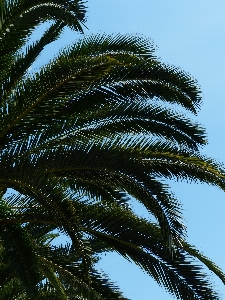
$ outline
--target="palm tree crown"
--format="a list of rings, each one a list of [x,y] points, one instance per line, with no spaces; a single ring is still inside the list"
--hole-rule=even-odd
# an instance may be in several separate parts
[[[185,241],[186,232],[183,224],[180,204],[171,193],[163,178],[174,178],[198,180],[219,186],[224,190],[224,169],[212,160],[202,156],[198,149],[206,143],[205,131],[201,126],[175,110],[174,106],[182,107],[184,111],[196,114],[201,102],[200,92],[194,80],[181,70],[164,64],[155,57],[153,45],[148,39],[135,35],[93,35],[84,37],[65,49],[35,73],[28,71],[45,46],[57,40],[65,25],[82,32],[82,25],[85,20],[85,9],[83,1],[30,1],[0,1],[1,18],[0,23],[0,61],[2,68],[0,76],[1,96],[0,127],[0,144],[1,150],[0,167],[1,215],[0,243],[1,258],[0,276],[2,284],[2,294],[5,299],[80,299],[126,299],[109,280],[95,270],[94,265],[98,253],[115,250],[128,259],[132,260],[179,299],[219,299],[199,263],[203,263],[225,282],[224,275],[220,269]],[[154,215],[158,222],[154,224],[137,216],[133,210],[124,208],[119,202],[121,190],[143,204],[149,212]],[[43,22],[51,19],[51,23],[38,41],[27,44],[28,37]],[[51,245],[55,229],[71,237],[71,244],[56,246]],[[6,193],[7,188],[13,188],[15,192],[12,196]]]

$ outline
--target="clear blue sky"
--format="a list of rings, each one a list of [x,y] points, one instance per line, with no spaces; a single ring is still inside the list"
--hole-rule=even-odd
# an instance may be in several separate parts
[[[125,33],[140,33],[151,38],[158,47],[157,54],[163,62],[175,65],[188,72],[196,78],[201,88],[203,95],[203,106],[196,119],[205,126],[208,135],[209,145],[203,149],[203,153],[225,163],[225,94],[224,90],[225,72],[225,0],[220,0],[94,0],[87,3],[89,8],[87,25],[90,32]],[[214,187],[200,184],[175,182],[172,186],[177,198],[181,200],[184,206],[184,214],[188,228],[189,242],[195,245],[216,263],[225,271],[225,258],[224,254],[225,242],[225,193]],[[165,292],[150,278],[136,267],[115,256],[103,258],[101,265],[120,286],[124,291],[126,296],[134,300],[168,300],[174,298]],[[225,299],[225,286],[216,280],[217,289],[224,295],[221,299]]]
[[[90,0],[87,2],[88,8],[88,20],[86,25],[90,29],[84,33],[102,32],[113,33],[139,33],[151,38],[158,47],[157,54],[163,62],[177,66],[191,74],[199,82],[203,95],[203,103],[201,111],[195,119],[205,126],[208,136],[209,144],[201,152],[225,164],[225,124],[224,120],[225,104],[224,80],[225,74],[225,0],[219,0]],[[185,222],[188,228],[188,241],[193,244],[216,263],[225,271],[225,258],[224,254],[225,242],[225,224],[224,220],[225,204],[225,193],[214,187],[201,184],[188,184],[181,182],[173,182],[171,186],[177,197],[183,203],[184,209]],[[170,300],[174,298],[165,292],[150,278],[135,266],[116,255],[102,257],[101,266],[112,279],[118,283],[126,296],[132,300]],[[225,299],[225,286],[213,277],[214,281],[222,295],[222,299]],[[68,32],[64,36],[65,42],[69,42],[76,36]]]

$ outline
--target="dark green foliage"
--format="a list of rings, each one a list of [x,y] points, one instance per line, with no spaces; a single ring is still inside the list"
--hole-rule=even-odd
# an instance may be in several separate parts
[[[203,264],[225,281],[224,273],[185,241],[186,231],[182,221],[182,207],[162,179],[196,180],[216,185],[225,191],[224,168],[212,160],[201,155],[199,149],[207,143],[204,129],[185,115],[196,114],[201,102],[200,92],[194,80],[182,71],[162,63],[155,57],[152,42],[137,35],[96,35],[86,36],[67,48],[60,51],[57,56],[35,73],[29,72],[30,68],[45,47],[59,38],[65,26],[81,32],[85,16],[84,1],[6,1],[0,1],[0,62],[1,66],[0,81],[0,198],[0,265],[1,299],[126,299],[114,284],[103,274],[94,268],[100,252],[116,251],[142,268],[160,284],[179,299],[220,299],[204,271]],[[119,198],[121,191],[143,204],[157,220],[157,225],[136,216],[132,209],[121,206]],[[29,43],[29,36],[44,22],[50,20],[49,26],[39,40]],[[67,236],[71,241],[70,245],[52,246],[56,231]],[[15,191],[13,196],[5,192],[10,187]],[[176,111],[179,106],[184,113]]]

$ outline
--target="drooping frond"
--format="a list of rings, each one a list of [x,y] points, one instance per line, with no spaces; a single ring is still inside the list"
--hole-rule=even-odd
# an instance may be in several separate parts
[[[193,259],[193,255],[208,266],[214,272],[218,274],[223,281],[225,280],[224,274],[209,261],[194,252],[194,248],[187,245],[181,245],[172,240],[172,257],[168,248],[164,243],[159,227],[149,222],[134,215],[131,211],[127,211],[117,205],[111,205],[103,206],[100,204],[90,204],[90,201],[81,201],[71,197],[71,206],[75,212],[77,221],[79,221],[79,227],[82,232],[93,236],[109,250],[115,250],[127,259],[133,261],[153,277],[156,281],[179,299],[186,299],[188,294],[189,299],[219,299],[199,262]],[[39,241],[36,247],[38,256],[40,263],[41,274],[48,279],[53,294],[63,295],[64,290],[68,296],[70,290],[77,289],[77,284],[83,282],[89,282],[85,272],[84,266],[78,266],[76,262],[83,258],[77,250],[77,245],[72,242],[72,245],[68,247],[53,247],[50,251],[48,243],[44,246],[37,230],[33,231],[32,219],[30,224],[26,225],[24,230]],[[106,292],[109,287],[104,285],[104,280],[103,282],[90,267],[89,272],[89,277],[91,281],[91,288],[98,292]],[[15,213],[15,221],[17,218],[17,225],[26,222],[26,216],[28,212],[32,217],[32,211],[24,209],[24,222],[22,215],[18,220]],[[56,225],[61,222],[47,212],[46,219]],[[84,238],[83,242],[89,248],[90,254],[95,252],[98,248],[92,246],[92,240],[87,244]],[[71,231],[78,229],[70,215],[70,223]],[[37,227],[39,222],[43,221],[36,219]],[[63,221],[65,230],[67,225]],[[16,204],[14,196],[14,206]],[[27,198],[26,203],[30,203]],[[58,274],[56,278],[55,271]],[[7,282],[6,287],[10,284]],[[7,227],[7,219],[5,223]],[[89,263],[91,266],[91,259]]]

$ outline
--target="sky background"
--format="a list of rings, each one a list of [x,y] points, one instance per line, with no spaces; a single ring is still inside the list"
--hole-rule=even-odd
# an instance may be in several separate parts
[[[225,0],[219,0],[91,0],[87,2],[88,8],[87,21],[86,26],[90,29],[85,34],[104,32],[109,33],[138,33],[150,38],[157,47],[156,55],[160,58],[162,62],[174,65],[191,74],[198,82],[202,91],[203,102],[200,113],[194,119],[205,126],[209,143],[202,151],[202,153],[219,161],[225,163],[225,123],[224,119],[225,103],[224,87],[225,63]],[[225,258],[224,254],[225,244],[225,226],[224,222],[225,202],[225,193],[215,187],[197,183],[188,184],[184,182],[171,182],[172,190],[183,205],[185,222],[188,228],[188,241],[210,258],[225,271]],[[170,300],[174,298],[157,285],[154,281],[135,266],[114,254],[103,257],[99,266],[124,290],[124,295],[132,300]],[[225,299],[225,286],[215,277],[211,278],[222,295],[221,299]],[[67,31],[64,35],[64,39],[60,44],[69,43],[77,38],[76,34]],[[140,207],[139,214],[145,216],[145,211]]]
[[[89,33],[95,32],[120,33],[139,33],[152,39],[157,48],[156,54],[164,62],[179,67],[192,75],[198,82],[202,91],[203,102],[201,110],[195,119],[205,126],[209,143],[201,152],[225,164],[225,120],[224,116],[225,106],[224,80],[225,76],[225,0],[94,0],[88,2],[88,19],[86,24],[89,29]],[[225,223],[224,219],[225,211],[225,193],[215,187],[195,183],[189,184],[181,182],[174,182],[171,186],[177,197],[183,204],[185,221],[188,229],[188,241],[194,245],[217,264],[225,271]],[[116,255],[102,258],[101,266],[110,276],[113,280],[117,281],[126,296],[132,300],[167,300],[175,299],[161,288],[150,278],[135,266]],[[214,282],[222,295],[221,299],[225,299],[225,286],[213,277]]]

